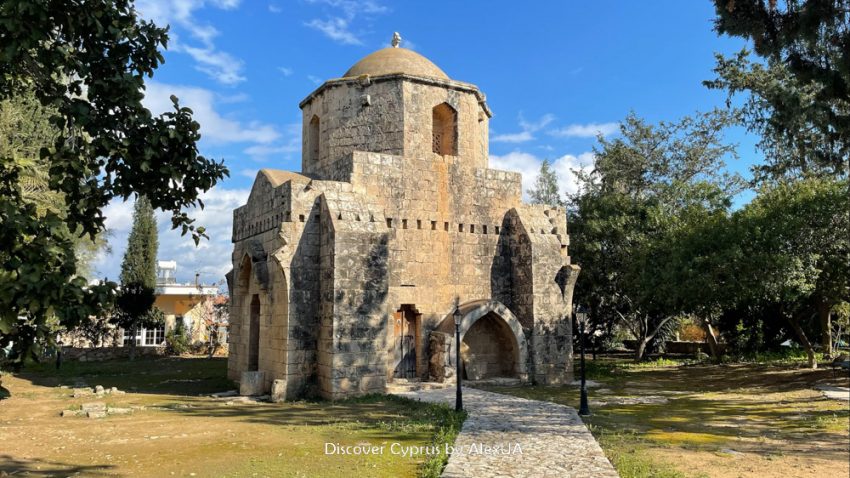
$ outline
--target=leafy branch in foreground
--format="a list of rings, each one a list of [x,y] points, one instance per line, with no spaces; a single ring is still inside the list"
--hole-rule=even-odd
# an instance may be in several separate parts
[[[2,156],[0,209],[3,222],[0,274],[0,345],[13,345],[12,358],[22,360],[33,343],[50,343],[48,320],[55,316],[61,325],[72,326],[76,319],[111,300],[112,283],[89,288],[77,274],[69,237],[59,229],[60,220],[68,231],[79,231],[93,238],[104,230],[103,209],[114,199],[147,196],[153,208],[171,212],[173,227],[191,235],[196,243],[205,235],[204,227],[196,226],[186,210],[203,205],[198,195],[214,186],[229,174],[223,163],[208,159],[198,154],[199,128],[189,108],[181,107],[176,97],[171,96],[173,110],[155,117],[142,103],[146,80],[164,60],[159,49],[167,46],[168,30],[138,18],[130,0],[66,0],[44,1],[11,0],[0,3],[0,35],[5,45],[0,51],[0,101],[31,93],[44,106],[56,111],[49,120],[57,131],[52,143],[38,152],[47,167],[49,189],[63,195],[64,214],[49,213],[39,217],[37,209],[23,199],[18,182],[22,166],[12,157]]]

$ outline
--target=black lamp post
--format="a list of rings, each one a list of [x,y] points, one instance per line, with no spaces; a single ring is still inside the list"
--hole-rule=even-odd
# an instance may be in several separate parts
[[[460,363],[461,365],[460,348],[460,327],[462,316],[458,305],[457,304],[455,310],[453,313],[454,322],[456,327],[456,345],[455,349],[456,355],[456,381],[457,385],[455,410],[460,412],[463,408],[462,404],[461,371]]]
[[[576,320],[579,326],[580,340],[581,379],[580,404],[579,415],[585,416],[590,415],[586,384],[585,361],[585,327],[587,319],[587,314],[584,308],[580,305],[576,307]]]

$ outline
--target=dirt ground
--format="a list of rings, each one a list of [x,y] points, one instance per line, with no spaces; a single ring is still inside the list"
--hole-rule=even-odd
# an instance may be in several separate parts
[[[348,402],[301,402],[282,405],[261,403],[239,404],[200,395],[234,388],[224,377],[226,364],[225,359],[140,359],[132,363],[76,364],[67,362],[59,373],[49,368],[3,377],[0,399],[0,476],[394,476],[415,476],[423,457],[406,457],[390,454],[362,456],[324,454],[325,442],[352,445],[367,442],[374,444],[398,442],[404,445],[427,445],[434,436],[434,427],[426,406],[379,398]],[[79,408],[83,403],[101,401],[115,407],[146,407],[125,415],[115,415],[104,418],[60,417],[61,410]],[[74,384],[84,382],[89,386],[118,387],[125,395],[72,398]]]
[[[794,366],[734,365],[620,369],[616,363],[593,366],[593,380],[599,384],[589,389],[591,416],[586,421],[623,478],[653,477],[662,478],[698,477],[725,478],[850,477],[850,414],[848,402],[824,398],[814,386],[828,384],[848,387],[848,378],[839,374],[834,377],[831,370],[810,370]],[[557,402],[578,408],[579,393],[576,387],[525,387],[492,389],[499,392]]]

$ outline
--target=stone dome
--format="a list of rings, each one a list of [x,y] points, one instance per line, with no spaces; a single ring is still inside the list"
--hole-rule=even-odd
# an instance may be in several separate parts
[[[389,47],[374,52],[363,58],[344,73],[343,77],[357,77],[363,75],[376,76],[401,73],[417,76],[435,78],[448,80],[449,78],[443,71],[432,62],[423,56],[411,50],[397,47]]]

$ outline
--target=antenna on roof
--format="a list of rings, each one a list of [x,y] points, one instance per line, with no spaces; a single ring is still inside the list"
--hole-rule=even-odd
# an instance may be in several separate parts
[[[393,48],[398,48],[401,42],[402,38],[398,32],[394,32],[392,37],[391,44]]]

